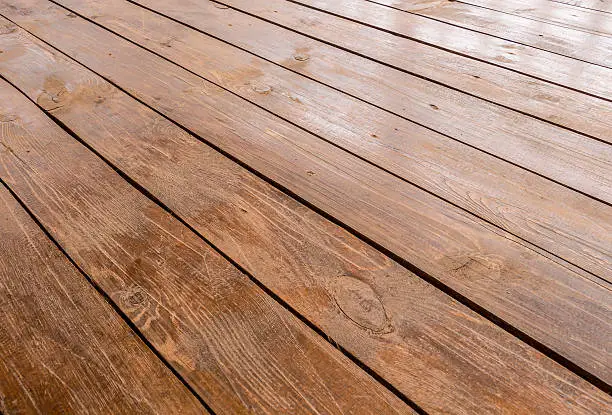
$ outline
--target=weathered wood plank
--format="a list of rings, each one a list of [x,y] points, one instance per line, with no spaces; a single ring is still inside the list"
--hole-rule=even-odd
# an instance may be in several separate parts
[[[61,4],[134,41],[294,123],[303,127],[441,197],[607,280],[612,282],[612,216],[605,205],[502,161],[310,80],[137,6],[121,0],[58,0]],[[583,137],[569,150],[569,139],[563,139],[563,146],[568,148],[567,159],[575,162],[577,150],[585,153],[591,144],[593,155],[611,160],[606,171],[612,170],[612,147]],[[512,142],[512,136],[505,134],[505,129],[498,129],[490,140]],[[539,164],[553,163],[551,151],[543,149],[537,153],[545,157]],[[565,176],[585,167],[583,162],[566,168]],[[515,151],[527,151],[514,144]]]
[[[344,37],[348,38],[353,36],[353,32],[358,31],[369,36],[369,48],[376,48],[385,42],[388,36],[394,36],[398,44],[403,46],[394,53],[401,53],[410,43],[410,39],[460,54],[491,64],[596,96],[608,100],[612,100],[612,85],[607,81],[612,73],[612,69],[595,65],[510,42],[393,9],[371,2],[360,0],[291,0],[298,5],[308,6],[318,10],[336,14],[373,27],[354,27],[347,33],[343,33],[332,43],[341,44]],[[249,0],[225,0],[229,4],[241,4]],[[372,28],[382,29],[391,33],[382,34],[380,30],[371,32]],[[377,58],[379,53],[370,56]],[[330,16],[336,19],[340,17]]]
[[[38,35],[110,78],[139,98],[296,194],[414,265],[588,371],[609,381],[611,363],[607,345],[611,322],[609,289],[587,280],[513,241],[507,233],[490,229],[486,224],[424,192],[345,153],[190,73],[99,28],[55,5],[35,8],[16,7],[12,16]],[[63,83],[52,90],[46,109],[53,110],[68,89]],[[0,58],[19,58],[23,52],[3,53]],[[25,65],[14,65],[12,77],[22,73]],[[39,86],[37,97],[44,99],[43,91]]]
[[[467,3],[445,0],[371,0],[374,2],[451,24],[525,45],[534,47],[592,63],[609,67],[612,65],[612,38],[552,24],[543,24],[528,18],[481,7]],[[549,7],[554,7],[548,0]]]
[[[492,9],[542,22],[553,23],[562,26],[597,34],[604,36],[612,37],[612,17],[608,14],[595,10],[580,9],[560,2],[552,2],[548,0],[463,0],[464,2]],[[599,2],[600,6],[612,11],[609,2]]]
[[[552,139],[565,143],[574,141],[561,130],[497,106],[352,54],[233,10],[216,8],[212,2],[143,0],[136,1],[276,63],[438,131],[461,139],[469,144],[540,172],[547,168],[545,175],[553,175],[562,182],[572,180],[570,175],[555,174],[553,170],[529,158],[534,154],[542,154],[525,148],[520,151],[521,157],[512,156],[521,145],[516,142],[520,139],[525,144],[535,139],[546,142]],[[385,58],[399,66],[415,69],[424,75],[437,77],[444,82],[461,86],[502,103],[537,115],[543,118],[596,136],[605,141],[612,142],[612,104],[607,102],[466,58],[416,43],[399,53],[392,47],[385,47],[395,36],[390,36],[377,50],[386,48]],[[307,31],[314,27],[329,34],[347,31],[347,27],[336,27],[334,23],[357,25],[341,19],[318,21],[319,17],[331,17],[323,13],[312,15],[312,10],[292,5],[286,2],[276,3],[271,0],[265,16],[274,20],[277,7],[284,16],[302,10],[291,22]],[[364,36],[358,44],[367,47],[372,37]],[[300,61],[295,59],[295,55],[303,55],[309,59]],[[566,159],[562,154],[556,154],[555,160]],[[574,181],[574,186],[581,186],[582,181]],[[509,146],[507,137],[511,137],[513,145]],[[555,151],[549,148],[545,153]]]
[[[30,101],[2,80],[0,110],[5,120],[1,133],[0,176],[28,206],[73,259],[113,300],[152,344],[215,412],[236,413],[382,413],[412,413],[411,409],[270,297],[252,281],[184,225],[132,187],[99,158],[56,125]],[[57,85],[58,78],[48,77],[47,89]],[[162,391],[160,396],[172,403],[177,399]],[[176,413],[173,408],[163,413]]]
[[[398,265],[348,233],[264,182],[102,80],[48,48],[19,35],[11,47],[3,42],[3,56],[9,55],[15,66],[12,71],[2,71],[42,105],[108,159],[145,187],[194,227],[333,339],[422,406],[431,411],[488,413],[510,408],[517,411],[537,411],[550,405],[551,410],[566,409],[566,381],[577,387],[575,378],[538,353]],[[68,242],[73,250],[81,249],[78,244]],[[576,393],[590,395],[589,388]]]
[[[435,48],[378,31],[283,1],[270,0],[266,5],[246,2],[228,4],[311,36],[317,37],[397,67],[489,100],[610,142],[612,104],[571,90]],[[489,110],[488,106],[442,87],[306,37],[233,10],[214,7],[214,3],[185,0],[166,2],[155,0],[137,0],[133,2],[154,8],[277,63],[342,89],[366,100],[422,123],[423,118],[416,115],[413,107],[394,100],[398,93],[402,93],[404,102],[412,103],[417,108],[428,108],[438,94],[446,96],[445,110],[461,104],[466,112],[476,106]],[[311,58],[306,62],[292,59],[295,54],[305,54]],[[381,43],[371,46],[372,39],[379,39]],[[325,72],[333,73],[332,79],[326,79]],[[352,36],[341,36],[346,32]]]
[[[554,3],[566,4],[581,8],[596,10],[608,13],[612,13],[612,3],[608,0],[549,0]]]
[[[0,183],[0,412],[7,415],[32,413],[57,414],[107,413],[112,414],[165,414],[169,413],[200,414],[207,412],[196,398],[134,333],[113,309],[46,236],[4,186]],[[21,115],[9,111],[3,104],[1,125],[0,157],[11,149],[5,137],[20,135]],[[13,98],[3,90],[2,101]]]

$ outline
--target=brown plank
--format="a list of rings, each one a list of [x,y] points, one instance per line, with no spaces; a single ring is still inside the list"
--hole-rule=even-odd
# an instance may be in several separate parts
[[[594,374],[609,380],[611,366],[607,334],[611,325],[609,288],[585,279],[516,242],[506,233],[490,229],[485,223],[394,177],[389,175],[302,131],[233,95],[85,21],[57,6],[14,8],[14,18],[70,55],[77,54],[80,61],[111,78],[140,99],[164,113],[264,175],[388,249],[548,347]],[[52,89],[50,103],[39,86],[37,95],[53,111],[65,88]],[[15,64],[11,76],[22,73],[27,65]],[[3,58],[24,56],[22,51],[2,54]]]
[[[612,220],[605,205],[502,161],[310,80],[137,6],[122,0],[58,0],[74,12],[81,13],[102,25],[136,42],[294,123],[303,127],[447,200],[605,279],[612,282]],[[596,142],[594,152],[612,160],[612,147]],[[575,158],[576,150],[584,152],[594,141],[583,137],[568,157]],[[513,139],[501,130],[493,136],[508,142]],[[567,167],[566,175],[573,174],[585,165]],[[548,159],[540,164],[554,162]]]
[[[3,98],[0,110],[12,118],[3,125],[0,155],[0,175],[57,239],[76,262],[119,306],[150,342],[185,379],[215,412],[236,413],[259,412],[264,413],[412,413],[411,409],[270,297],[252,281],[190,230],[131,186],[100,159],[47,118],[44,113],[3,80],[0,87]],[[176,413],[173,408],[162,413]],[[175,398],[167,398],[171,404]]]
[[[612,18],[608,14],[595,10],[580,9],[560,2],[552,2],[547,0],[465,0],[466,3],[478,5],[507,13],[532,19],[536,21],[552,23],[562,26],[610,37],[612,37]],[[611,10],[609,3],[600,2],[601,5]]]
[[[4,186],[0,185],[0,414],[83,414],[87,413],[128,414],[179,413],[190,414],[202,414],[207,412],[193,395],[134,333],[113,309],[46,236]],[[23,119],[3,104],[0,148],[0,157],[9,150],[7,136],[20,136]],[[11,99],[10,95],[3,95],[3,99]]]
[[[504,410],[535,412],[542,410],[580,410],[571,403],[569,396],[586,396],[589,402],[598,394],[548,359],[444,294],[349,234],[227,159],[91,73],[27,36],[15,34],[12,46],[3,43],[4,54],[15,66],[9,77],[78,134],[97,150],[158,197],[187,221],[333,339],[382,375],[396,387],[429,411],[451,413],[490,413]],[[55,104],[48,94],[61,98]],[[71,250],[83,249],[72,243]],[[55,226],[70,227],[70,222]],[[15,72],[16,67],[29,70]]]
[[[545,23],[507,13],[497,11],[462,2],[443,0],[373,0],[373,2],[389,6],[401,10],[423,16],[510,41],[556,53],[588,62],[608,67],[612,66],[612,38],[578,30]],[[549,7],[555,7],[548,1]]]
[[[372,26],[371,28],[355,26],[344,36],[351,37],[353,32],[360,31],[362,36],[370,36],[369,48],[376,48],[384,43],[387,37],[392,36],[402,46],[400,50],[396,49],[395,53],[400,53],[411,44],[410,39],[460,54],[491,64],[599,97],[612,101],[612,85],[607,81],[612,73],[612,69],[595,65],[510,42],[400,11],[367,1],[359,0],[292,0],[298,5],[304,5]],[[240,4],[240,8],[249,0],[227,0],[227,4]],[[391,32],[384,34],[379,30],[372,31],[373,27]],[[375,58],[379,57],[382,51],[368,56]],[[342,37],[335,36],[340,39],[331,42],[340,45]],[[358,41],[353,36],[353,42]]]
[[[514,138],[540,136],[540,129],[521,115],[425,80],[358,56],[233,10],[214,7],[214,3],[183,0],[168,2],[157,0],[137,0],[137,3],[157,10],[264,58],[427,126],[445,134],[454,135],[463,118],[468,118],[474,122],[461,128],[461,138],[489,152],[500,153],[505,158],[512,158],[512,152],[503,150],[505,146],[493,140],[500,134],[511,131]],[[397,44],[395,36],[379,34],[384,43],[374,48],[369,47],[371,37],[353,33],[352,37],[360,40],[352,45],[371,55],[384,51],[379,57],[388,63],[414,72],[521,111],[529,113],[551,122],[595,136],[603,141],[612,142],[612,107],[611,103],[528,77],[414,42],[404,48]],[[323,13],[313,14],[311,10],[287,3],[271,1],[268,8],[255,7],[250,3],[240,3],[249,11],[270,19],[279,19],[277,11],[282,12],[282,19],[295,29],[313,36],[325,31],[325,37],[331,40],[359,25],[340,19],[334,19]],[[513,162],[522,164],[533,151],[522,151],[523,158],[514,158]],[[300,54],[308,56],[308,61],[298,61],[293,57]],[[562,132],[544,135],[544,142]],[[342,42],[352,42],[348,37]],[[474,137],[481,133],[480,140]],[[530,126],[520,131],[524,125]]]

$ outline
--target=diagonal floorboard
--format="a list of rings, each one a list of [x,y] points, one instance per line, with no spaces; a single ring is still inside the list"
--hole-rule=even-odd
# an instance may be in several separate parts
[[[409,263],[452,290],[538,342],[598,376],[608,376],[609,357],[606,351],[609,289],[582,278],[576,274],[515,242],[500,231],[495,231],[472,216],[333,147],[254,106],[250,107],[241,99],[55,6],[30,8],[27,12],[10,12],[12,17],[69,54],[78,54],[79,61],[101,72],[137,97],[257,171]],[[557,294],[552,299],[549,294],[551,290]]]
[[[375,3],[384,5],[417,15],[465,28],[502,39],[533,47],[602,66],[610,67],[612,59],[612,36],[598,33],[586,33],[582,30],[560,26],[475,5],[458,1],[438,0],[427,1],[415,0],[367,0]]]
[[[18,43],[5,51],[21,57],[20,67],[33,69],[25,73],[53,73],[56,84],[72,88],[72,92],[49,84],[41,85],[34,79],[10,76],[55,117],[132,178],[140,183],[224,252],[339,344],[423,407],[494,410],[497,396],[502,395],[524,409],[541,402],[525,390],[533,375],[533,388],[540,388],[553,366],[537,354],[533,355],[518,341],[384,257],[355,238],[302,207],[189,136],[172,124],[144,108],[102,80],[59,57],[49,61],[40,61],[40,56],[53,56],[51,49],[38,47],[22,38],[23,50]],[[479,374],[472,379],[462,375],[466,363],[455,357],[463,354],[469,349],[468,361]],[[523,357],[524,363],[517,362],[512,371],[506,371],[504,362],[517,353]],[[63,97],[59,108],[47,98],[49,94]],[[208,178],[202,186],[195,185],[201,176]],[[503,372],[504,384],[494,380]],[[360,301],[373,304],[367,307],[360,305]],[[173,154],[168,161],[163,154]],[[469,396],[480,396],[476,402]]]
[[[156,10],[254,54],[405,117],[445,133],[448,120],[458,120],[460,112],[479,124],[480,128],[500,126],[502,110],[481,101],[471,99],[471,95],[608,142],[612,141],[610,137],[612,104],[606,101],[423,44],[395,36],[352,22],[281,0],[271,0],[265,3],[225,1],[226,5],[190,0],[177,0],[170,2],[155,0],[130,0],[130,2]],[[429,104],[435,104],[444,117],[432,110]],[[295,55],[304,55],[308,60],[296,60]],[[428,117],[435,117],[436,123],[427,123]],[[470,129],[462,129],[462,134],[469,135]],[[255,31],[258,36],[248,36]],[[514,122],[519,125],[528,121]],[[496,122],[482,122],[490,119]]]
[[[163,17],[121,0],[99,1],[59,0],[76,13],[81,13],[107,28],[209,80],[344,149],[508,231],[581,267],[607,281],[612,281],[612,272],[607,265],[612,259],[612,224],[600,203],[531,173],[448,138],[419,127],[405,120],[300,76]],[[591,143],[602,158],[612,159],[612,147],[584,138],[573,145],[583,150]],[[576,171],[576,154],[571,150],[572,165],[567,168],[567,173]],[[500,128],[493,135],[504,141],[504,130]],[[550,158],[552,152],[547,148],[536,153]],[[520,148],[515,148],[515,154],[521,154]],[[552,136],[560,132],[551,129]],[[545,164],[551,161],[547,159],[538,164]],[[473,164],[482,168],[474,171]]]
[[[60,128],[29,100],[3,80],[0,84],[0,94],[8,99],[0,104],[0,111],[15,118],[3,127],[0,176],[30,209],[71,257],[129,318],[148,341],[215,412],[235,413],[247,410],[301,413],[413,413],[410,408],[274,300],[244,274],[174,217],[131,186],[98,157]]]
[[[0,312],[0,412],[5,414],[22,413],[42,413],[52,408],[55,413],[81,413],[90,411],[100,413],[143,413],[147,412],[168,413],[176,411],[186,414],[205,414],[206,410],[132,331],[112,308],[46,236],[4,185],[0,184]],[[2,146],[6,146],[6,135],[19,135],[19,116],[3,107]],[[4,162],[5,147],[0,153],[0,163]],[[10,122],[8,116],[15,117]]]
[[[588,21],[586,8],[541,0],[528,10],[513,0],[494,8],[516,7],[512,13],[476,5],[497,0],[438,1],[444,8],[478,12],[489,33],[458,27],[478,23],[471,17],[418,16],[405,11],[421,5],[434,15],[442,9],[428,0],[294,0],[198,2],[191,0],[0,0],[0,252],[0,291],[5,288],[0,315],[14,330],[0,329],[0,413],[309,413],[317,414],[452,413],[606,413],[612,406],[612,299],[610,167],[612,162],[611,101],[538,79],[543,60],[549,60],[546,76],[556,80],[573,70],[572,84],[605,91],[607,77],[579,57],[606,58],[606,21]],[[520,67],[487,63],[485,58],[505,44],[519,45]],[[593,47],[571,54],[569,37],[592,39]],[[530,23],[546,27],[548,47],[529,31]],[[497,36],[508,21],[515,22],[514,42]],[[463,37],[465,43],[441,39],[443,32]],[[547,8],[558,21],[535,18]],[[545,52],[556,42],[567,54]],[[111,364],[100,365],[99,350]]]
[[[455,26],[389,8],[379,4],[363,0],[291,0],[292,3],[328,13],[332,16],[342,18],[348,21],[368,26],[379,30],[377,37],[383,37],[381,31],[393,36],[411,40],[449,52],[465,56],[489,65],[507,69],[580,92],[586,93],[609,101],[612,94],[612,87],[605,81],[610,75],[612,69],[510,42]],[[234,2],[240,2],[245,0],[230,0]],[[556,68],[551,72],[550,67]]]

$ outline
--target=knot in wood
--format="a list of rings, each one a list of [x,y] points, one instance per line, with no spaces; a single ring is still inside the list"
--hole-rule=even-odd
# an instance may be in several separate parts
[[[141,288],[137,287],[131,287],[121,293],[121,299],[122,303],[126,306],[130,308],[138,307],[146,303],[147,297],[145,293]]]
[[[7,24],[0,25],[0,35],[8,34],[13,33],[17,31],[17,26],[11,23],[7,23]]]
[[[254,85],[253,88],[254,91],[258,93],[266,95],[270,93],[272,90],[273,89],[269,86],[265,85]]]
[[[341,275],[334,280],[331,289],[331,293],[337,305],[343,314],[358,326],[371,333],[381,334],[393,331],[388,317],[382,302],[379,297],[369,284],[352,276],[346,275]]]
[[[300,61],[305,61],[309,60],[309,56],[304,54],[296,54],[293,56],[295,60]]]
[[[62,107],[63,106],[62,102],[65,94],[60,92],[56,94],[45,91],[43,91],[37,98],[36,102],[46,111],[52,111]]]

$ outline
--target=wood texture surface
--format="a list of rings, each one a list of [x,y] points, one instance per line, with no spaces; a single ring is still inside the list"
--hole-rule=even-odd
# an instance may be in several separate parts
[[[275,301],[253,282],[180,222],[132,187],[99,158],[56,125],[30,101],[3,80],[0,87],[3,99],[0,109],[5,116],[0,154],[0,176],[27,205],[79,266],[106,292],[152,344],[187,381],[216,413],[365,413],[412,413],[411,409]],[[49,77],[47,89],[58,79]],[[168,397],[168,405],[178,398]]]
[[[548,0],[464,0],[468,3],[474,4],[515,15],[529,18],[538,21],[549,22],[554,23],[563,27],[568,27],[609,37],[612,36],[612,21],[611,16],[596,10],[579,9],[570,5],[566,5],[561,2],[552,2]],[[608,11],[612,11],[609,1],[599,1],[598,6]]]
[[[426,129],[277,66],[159,15],[121,0],[59,0],[60,3],[110,29],[306,129],[320,135],[324,138],[473,213],[607,280],[612,282],[612,216],[607,206],[533,174]],[[612,149],[608,144],[596,143],[601,155],[612,160]],[[582,144],[576,142],[576,148],[584,149],[592,140],[584,138]],[[585,166],[581,165],[568,166],[566,172],[573,172]],[[504,139],[503,131],[494,137]],[[575,158],[575,152],[568,152],[568,157]]]
[[[125,414],[165,414],[169,413],[198,414],[206,413],[205,409],[188,390],[139,338],[48,238],[4,186],[0,186],[0,414],[83,414],[88,413]],[[10,150],[8,136],[20,136],[23,119],[3,104],[1,110],[0,163],[5,161],[5,154]],[[3,87],[2,92],[3,100],[13,97]]]
[[[580,8],[584,8],[594,10],[602,11],[608,13],[612,13],[612,2],[609,0],[550,0],[555,3],[566,4],[574,6]]]
[[[201,27],[221,22],[219,29],[233,34],[232,39],[255,39],[258,48],[268,48],[277,62],[334,86],[339,86],[345,91],[423,124],[519,165],[604,201],[612,202],[612,179],[609,175],[612,148],[606,145],[504,109],[407,75],[389,68],[370,66],[371,61],[327,48],[321,49],[305,37],[294,43],[288,31],[272,32],[253,27],[258,20],[242,15],[235,19],[223,15],[231,9],[218,9],[208,3],[199,3],[188,0],[178,0],[170,5],[158,0],[137,0],[143,4],[161,10],[186,22]],[[348,29],[328,24],[315,24],[306,17],[316,11],[304,9],[305,13],[298,20],[308,28],[327,33],[349,33]],[[284,20],[297,6],[282,1],[285,5],[274,3],[267,6],[266,13],[276,17],[274,10],[279,8]],[[612,122],[612,106],[604,102],[601,114],[605,123]],[[602,129],[602,134],[608,141],[612,140],[609,126]],[[377,34],[363,38],[361,44],[367,45]],[[295,56],[302,54],[309,57],[306,61],[295,60]],[[387,56],[405,56],[389,49]],[[282,49],[278,39],[289,40]],[[251,1],[240,4],[245,8],[251,7]],[[338,22],[344,22],[358,26],[350,22],[334,18]],[[258,34],[257,38],[248,34],[254,31]],[[209,14],[212,8],[217,14]],[[246,21],[236,23],[246,17]],[[573,112],[570,117],[577,118]]]
[[[372,0],[373,2],[393,7],[398,9],[444,22],[525,45],[534,47],[592,63],[608,67],[612,66],[612,37],[607,37],[592,33],[587,33],[581,30],[551,24],[547,24],[528,18],[477,6],[467,3],[444,0]],[[551,9],[556,6],[547,1]]]
[[[204,31],[286,67],[319,80],[396,113],[444,132],[448,120],[460,124],[452,113],[461,113],[477,122],[482,119],[491,121],[480,123],[478,129],[464,127],[462,134],[469,135],[474,130],[487,129],[487,125],[497,124],[500,116],[487,115],[500,112],[487,104],[420,78],[427,78],[548,121],[591,135],[605,141],[612,142],[610,131],[612,127],[612,104],[571,90],[435,48],[391,35],[284,1],[271,0],[265,3],[239,2],[233,1],[227,4],[314,37],[319,38],[417,75],[398,71],[363,57],[340,50],[308,37],[287,30],[229,8],[215,7],[214,3],[189,0],[175,0],[170,3],[156,0],[136,0],[137,3],[159,10]],[[430,106],[433,102],[447,117],[438,117],[435,126],[425,120],[437,115]],[[307,61],[294,60],[295,54],[303,54],[308,57]],[[381,41],[374,46],[369,45],[373,38]],[[519,126],[525,121],[512,123]]]
[[[589,281],[512,240],[508,234],[490,228],[483,222],[398,179],[360,161],[231,94],[85,21],[57,6],[47,5],[43,7],[18,7],[2,10],[40,36],[93,69],[99,71],[142,100],[253,168],[422,270],[595,375],[609,380],[610,355],[607,350],[610,315],[610,292],[608,288]],[[23,6],[36,4],[33,0],[18,2]]]
[[[92,74],[17,31],[2,42],[3,56],[11,56],[2,64],[2,72],[104,156],[149,190],[193,226],[332,338],[429,411],[452,413],[488,413],[493,412],[598,411],[606,402],[597,391],[532,349],[448,297],[349,234],[283,194]],[[587,397],[588,404],[581,408],[568,401],[568,396]],[[28,71],[6,70],[9,62]]]
[[[405,37],[491,64],[593,95],[608,100],[612,100],[612,87],[608,81],[612,73],[612,69],[595,65],[489,36],[451,25],[389,8],[372,2],[360,0],[292,0],[297,4],[301,4],[357,21],[385,31]],[[375,38],[377,42],[369,42],[373,47],[382,42],[378,38],[383,35],[379,34]]]

